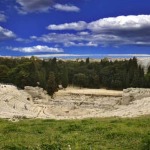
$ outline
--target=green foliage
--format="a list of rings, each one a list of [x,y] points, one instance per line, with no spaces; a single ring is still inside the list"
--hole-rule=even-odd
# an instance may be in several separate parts
[[[62,82],[62,86],[63,88],[67,88],[68,84],[68,72],[66,67],[63,68],[63,69],[61,81]]]
[[[71,148],[71,149],[80,150],[92,149],[97,150],[101,149],[102,150],[112,149],[117,150],[149,150],[150,142],[150,116],[144,116],[139,118],[125,119],[115,118],[97,119],[71,120],[65,120],[67,121],[62,120],[56,121],[58,120],[45,120],[41,119],[31,120],[25,119],[15,123],[0,119],[0,149],[5,150],[63,150]]]
[[[79,74],[75,74],[73,78],[73,84],[79,86],[81,88],[82,87],[86,87],[87,82],[87,78],[85,74],[81,73],[77,73]]]
[[[9,76],[8,74],[10,82],[16,85],[21,88],[25,88],[23,87],[28,85],[29,87],[30,85],[32,86],[36,86],[38,79],[36,78],[37,74],[36,76],[37,71],[36,73],[34,65],[32,62],[26,62],[24,63],[19,65],[12,69],[11,70],[9,73]]]
[[[9,68],[5,65],[0,65],[0,82],[2,82],[7,83],[8,77]]]
[[[90,61],[89,58],[86,58],[86,64],[89,64]]]
[[[47,87],[46,88],[49,95],[53,96],[54,92],[57,91],[57,87],[55,79],[55,75],[54,72],[50,72],[49,75],[49,77],[47,83]]]
[[[148,71],[145,75],[143,68],[137,64],[137,60],[135,57],[132,59],[121,61],[117,61],[112,62],[105,58],[100,61],[90,62],[88,57],[85,61],[76,60],[78,61],[67,61],[57,60],[56,58],[45,60],[41,60],[35,57],[31,57],[30,59],[26,58],[14,59],[0,58],[0,82],[8,83],[12,83],[21,88],[24,88],[24,86],[40,86],[46,90],[52,95],[55,91],[56,87],[60,84],[65,88],[69,85],[73,85],[81,87],[92,88],[99,88],[116,89],[121,90],[125,88],[134,87],[139,87],[150,88],[150,68],[149,66]],[[50,80],[49,75],[52,71],[55,79],[55,82]],[[50,81],[51,83],[51,88],[48,88]]]

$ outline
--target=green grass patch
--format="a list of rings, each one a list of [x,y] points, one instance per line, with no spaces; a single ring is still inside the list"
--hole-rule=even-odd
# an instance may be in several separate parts
[[[59,120],[61,121],[53,120],[44,120],[40,119],[32,120],[25,119],[14,123],[6,120],[0,119],[0,149],[3,150],[69,150],[71,147],[71,150],[120,150],[150,150],[150,116],[144,116],[142,117],[129,119],[111,118],[102,119],[98,118],[94,119],[74,120]]]

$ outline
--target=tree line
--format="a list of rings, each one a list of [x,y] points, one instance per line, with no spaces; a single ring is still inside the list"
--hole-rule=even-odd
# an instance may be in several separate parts
[[[57,60],[56,58],[44,60],[39,59],[35,57],[27,58],[22,57],[22,58],[4,58],[0,57],[0,83],[10,83],[15,85],[20,88],[24,88],[24,86],[39,86],[45,89],[51,95],[58,90],[59,85],[62,85],[63,88],[67,88],[68,85],[77,86],[81,88],[83,87],[88,88],[99,88],[114,89],[121,90],[125,88],[134,87],[139,87],[150,88],[150,66],[148,69],[147,73],[145,73],[142,67],[138,65],[137,60],[135,57],[131,59],[127,60],[117,61],[110,61],[106,58],[95,62],[90,62],[89,58],[86,59],[86,61],[75,61],[67,60],[69,61]]]

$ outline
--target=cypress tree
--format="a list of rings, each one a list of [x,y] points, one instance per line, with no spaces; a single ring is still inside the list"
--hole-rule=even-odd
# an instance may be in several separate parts
[[[47,80],[47,85],[46,89],[49,95],[53,98],[53,94],[57,91],[57,85],[56,84],[54,72],[50,72],[49,75],[48,82]]]
[[[62,79],[62,86],[63,88],[67,88],[68,84],[68,72],[66,67],[63,68]]]

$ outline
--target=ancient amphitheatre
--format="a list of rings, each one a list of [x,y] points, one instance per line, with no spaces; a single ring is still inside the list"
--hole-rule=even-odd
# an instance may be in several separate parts
[[[31,87],[27,86],[24,90],[18,90],[16,86],[10,85],[0,84],[0,118],[7,118],[11,120],[14,120],[22,118],[31,118],[54,119],[78,119],[98,117],[135,117],[145,115],[150,115],[150,89],[135,88],[131,88],[120,91],[116,91],[101,89],[84,89],[69,87],[65,90],[63,89],[56,92],[53,100],[42,88],[36,87]]]

